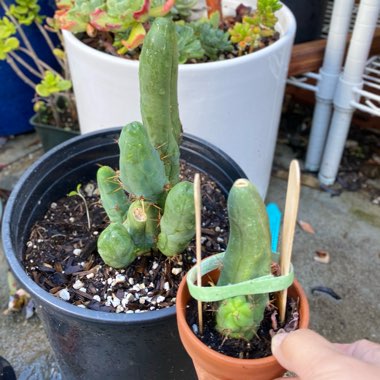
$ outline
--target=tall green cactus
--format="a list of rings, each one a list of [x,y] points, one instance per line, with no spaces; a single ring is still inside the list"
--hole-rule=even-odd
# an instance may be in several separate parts
[[[169,257],[182,252],[195,234],[193,187],[190,182],[179,182],[179,146],[182,130],[179,119],[177,93],[178,58],[175,27],[172,20],[165,18],[157,18],[146,37],[140,58],[140,72],[141,110],[143,123],[133,122],[123,128],[118,142],[120,151],[119,173],[108,167],[100,167],[97,177],[101,199],[111,223],[100,235],[98,241],[98,250],[105,263],[117,268],[128,266],[138,256],[156,248]],[[126,190],[129,194],[129,198],[125,195]]]
[[[265,206],[255,187],[247,179],[239,179],[234,184],[230,191],[228,199],[228,212],[230,227],[229,239],[223,262],[223,267],[217,286],[234,284],[270,274],[271,260],[271,252],[269,224]],[[220,302],[216,315],[216,329],[225,336],[249,340],[253,337],[263,318],[265,308],[269,300],[267,294],[257,294],[259,295],[241,296],[233,297]]]

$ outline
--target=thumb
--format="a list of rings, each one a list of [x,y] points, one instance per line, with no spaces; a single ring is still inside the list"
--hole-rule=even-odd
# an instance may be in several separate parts
[[[300,379],[317,379],[321,373],[333,375],[338,368],[341,361],[336,359],[343,356],[334,345],[318,334],[308,329],[300,329],[293,332],[278,334],[272,338],[272,352],[282,366],[288,370],[296,373]]]

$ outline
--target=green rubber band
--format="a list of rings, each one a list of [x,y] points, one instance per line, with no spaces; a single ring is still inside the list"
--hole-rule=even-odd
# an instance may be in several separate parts
[[[191,296],[199,301],[208,302],[218,301],[236,296],[269,293],[280,291],[288,288],[293,283],[294,275],[293,267],[291,264],[290,273],[287,275],[278,276],[268,275],[236,284],[232,284],[223,286],[197,286],[195,283],[197,276],[197,267],[195,266],[187,273],[187,283]],[[215,269],[220,268],[223,261],[224,252],[222,252],[206,259],[201,262],[201,276],[203,276]]]

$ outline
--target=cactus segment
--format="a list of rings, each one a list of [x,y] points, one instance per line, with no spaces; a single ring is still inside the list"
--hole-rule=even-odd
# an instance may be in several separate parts
[[[194,192],[192,183],[185,181],[179,183],[172,188],[166,199],[165,210],[160,222],[161,232],[158,237],[157,247],[161,252],[167,256],[173,256],[183,251],[194,236],[195,232]]]
[[[165,18],[157,18],[153,23],[149,32],[144,41],[144,47],[140,56],[139,72],[141,96],[140,101],[143,124],[147,130],[150,139],[152,143],[158,151],[165,167],[165,172],[172,186],[178,182],[179,178],[179,148],[178,143],[182,130],[178,114],[177,86],[178,64],[178,56],[175,25],[171,19]]]
[[[137,122],[132,122],[123,128],[119,139],[120,157],[119,166],[120,164],[120,178],[126,191],[133,194],[137,197],[143,197],[148,200],[155,201],[159,199],[164,191],[164,188],[168,181],[165,172],[164,166],[157,152],[150,142],[146,131],[141,123]]]
[[[112,223],[104,230],[103,230],[98,239],[97,245],[98,251],[103,260],[106,264],[115,268],[122,268],[128,266],[136,257],[135,252],[136,248],[132,239],[126,228],[121,223]]]
[[[271,258],[269,223],[264,203],[255,187],[247,179],[238,179],[234,184],[229,194],[228,201],[228,211],[230,227],[229,240],[223,262],[223,268],[217,286],[237,283],[270,274]],[[259,294],[257,295],[233,297],[222,302],[217,312],[217,322],[216,329],[221,333],[232,337],[250,340],[255,333],[263,318],[265,308],[269,299],[267,294]]]
[[[130,203],[126,194],[121,185],[118,181],[116,172],[108,166],[103,166],[98,169],[97,174],[97,181],[99,189],[102,204],[111,222],[117,223],[123,223],[126,217],[127,213]]]
[[[142,200],[136,200],[131,205],[128,211],[128,215],[124,225],[132,238],[136,247],[135,254],[140,255],[147,252],[155,245],[158,227],[158,209],[151,204]]]

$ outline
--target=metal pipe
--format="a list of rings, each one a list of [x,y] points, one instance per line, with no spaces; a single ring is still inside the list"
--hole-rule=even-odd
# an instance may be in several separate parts
[[[334,105],[335,107],[326,146],[324,151],[319,176],[320,182],[326,185],[330,185],[334,183],[337,175],[345,144],[352,118],[355,102],[359,104],[360,96],[357,90],[362,88],[363,84],[363,76],[373,37],[375,30],[380,8],[380,0],[362,0],[359,5],[359,9],[352,36],[343,73],[340,77],[334,98]]]
[[[305,169],[312,171],[316,171],[319,169],[325,143],[331,118],[333,100],[336,87],[342,67],[346,45],[348,33],[352,15],[352,11],[354,4],[354,0],[335,0],[329,30],[323,64],[319,72],[320,78],[317,84],[318,90],[316,93],[316,103],[314,111],[308,147],[305,162]]]

